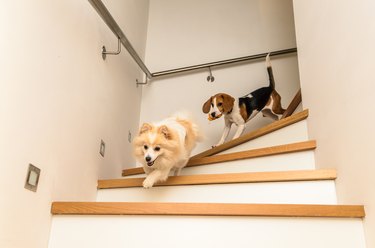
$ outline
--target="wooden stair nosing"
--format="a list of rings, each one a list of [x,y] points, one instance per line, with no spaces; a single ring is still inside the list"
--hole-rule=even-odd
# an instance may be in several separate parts
[[[143,167],[137,167],[133,168],[125,169],[122,171],[122,176],[127,176],[134,175],[143,174],[145,173],[143,169]]]
[[[260,157],[275,155],[311,150],[316,148],[316,141],[306,141],[300,142],[287,144],[276,146],[260,148],[244,151],[206,157],[194,159],[190,159],[186,167],[190,167],[194,166],[203,165],[222,162],[232,161],[242,159],[246,159]],[[122,176],[127,176],[132,175],[143,174],[144,172],[143,167],[137,167],[135,168],[126,169],[122,171]]]
[[[191,159],[195,159],[213,155],[231,148],[246,142],[262,136],[282,128],[288,126],[305,119],[308,117],[308,109],[290,116],[286,118],[276,121],[270,124],[256,130],[243,135],[236,139],[227,142],[221,145],[208,150],[198,154],[192,157]]]
[[[300,152],[315,149],[316,147],[316,140],[308,141],[294,143],[262,148],[255,149],[244,151],[237,152],[211,156],[189,160],[188,167],[193,166],[210,164],[237,160],[244,159],[254,158],[268,156],[284,154],[295,152]]]
[[[123,202],[52,202],[51,213],[55,215],[166,215],[189,216],[252,216],[275,217],[329,217],[352,218],[363,218],[365,215],[364,207],[359,205],[316,205],[294,204],[243,204],[221,203],[161,203]]]
[[[171,186],[194,185],[220,184],[241,183],[250,183],[273,182],[302,181],[331,180],[333,180],[337,178],[336,170],[332,169],[327,169],[323,170],[310,170],[288,171],[264,172],[238,173],[216,174],[186,175],[188,176],[170,176],[167,181],[162,183],[158,183],[154,186]],[[98,180],[98,189],[128,188],[135,187],[142,187],[142,185],[144,178],[129,178],[125,179]]]

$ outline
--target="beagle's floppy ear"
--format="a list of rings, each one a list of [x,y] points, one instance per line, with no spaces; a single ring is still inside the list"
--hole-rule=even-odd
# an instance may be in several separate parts
[[[147,132],[152,130],[152,126],[150,124],[146,123],[144,123],[140,129],[139,131],[139,135],[140,135]]]
[[[212,99],[212,97],[210,97],[204,104],[202,108],[203,113],[207,113],[206,114],[210,111]]]
[[[166,125],[163,125],[159,127],[158,130],[159,133],[163,134],[166,139],[171,139],[171,135],[170,131]]]
[[[235,99],[231,96],[227,94],[222,94],[221,96],[223,99],[223,112],[226,113],[227,113],[233,109],[233,106]]]

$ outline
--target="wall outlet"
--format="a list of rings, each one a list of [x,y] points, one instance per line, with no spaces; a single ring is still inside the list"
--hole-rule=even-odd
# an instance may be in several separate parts
[[[31,164],[29,164],[28,170],[27,172],[26,181],[24,186],[25,188],[34,192],[38,191],[37,190],[41,170],[33,165]]]
[[[105,151],[105,143],[102,139],[100,145],[100,151],[99,152],[102,157],[104,157]]]

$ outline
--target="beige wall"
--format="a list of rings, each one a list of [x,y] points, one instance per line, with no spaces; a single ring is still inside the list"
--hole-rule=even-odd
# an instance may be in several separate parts
[[[374,182],[375,168],[373,159],[375,134],[374,129],[375,115],[374,98],[373,94],[375,89],[374,63],[375,51],[375,1],[361,0],[356,1],[342,0],[329,1],[323,0],[294,0],[297,41],[299,52],[299,64],[304,106],[310,109],[310,115],[308,120],[309,134],[312,138],[317,139],[318,145],[316,152],[317,167],[334,167],[338,169],[337,190],[340,203],[351,204],[365,204],[367,216],[364,222],[367,236],[367,247],[375,247],[375,199]]]
[[[13,248],[40,248],[47,247],[50,224],[50,203],[55,200],[94,200],[96,196],[96,180],[100,177],[120,177],[121,168],[133,163],[133,159],[129,156],[130,146],[127,140],[128,130],[135,132],[138,126],[141,93],[141,89],[135,87],[135,79],[142,76],[136,65],[125,52],[118,56],[109,58],[104,62],[101,57],[101,47],[104,43],[109,49],[117,49],[117,40],[87,1],[65,0],[53,0],[49,1],[36,0],[32,1],[3,1],[0,10],[0,46],[2,50],[0,58],[0,247]],[[140,54],[144,54],[147,28],[148,8],[148,1],[129,0],[123,1],[106,0],[105,2],[117,18],[118,13],[125,15],[119,21]],[[27,167],[30,162],[41,169],[41,176],[37,194],[23,188]],[[106,155],[103,159],[98,155],[100,139],[106,142]]]
[[[237,0],[233,1],[219,0],[189,1],[159,0],[155,1],[151,0],[150,5],[147,44],[146,63],[152,72],[249,55],[270,51],[295,47],[295,39],[292,0],[272,0],[268,1],[258,0]],[[224,125],[223,119],[208,123],[207,116],[201,112],[203,103],[211,96],[219,92],[225,92],[237,97],[242,96],[260,87],[268,85],[268,79],[264,61],[261,61],[223,68],[213,68],[214,83],[207,83],[208,70],[176,76],[153,80],[150,85],[143,87],[141,121],[153,121],[158,120],[180,110],[191,111],[206,137],[205,142],[197,147],[195,152],[205,149],[218,142]],[[277,58],[272,60],[276,82],[276,87],[282,96],[282,104],[286,107],[299,88],[299,81],[296,54]],[[253,130],[272,121],[259,116],[248,124],[247,131]]]

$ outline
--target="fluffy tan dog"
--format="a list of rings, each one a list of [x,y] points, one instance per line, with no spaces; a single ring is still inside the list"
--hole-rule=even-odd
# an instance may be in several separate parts
[[[198,128],[193,122],[183,115],[179,114],[157,123],[150,124],[145,122],[140,129],[138,136],[133,140],[134,153],[136,160],[141,163],[147,176],[143,183],[143,188],[150,188],[156,183],[166,181],[171,170],[175,175],[179,175],[182,168],[187,164],[192,150],[199,139]]]

